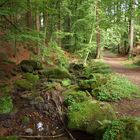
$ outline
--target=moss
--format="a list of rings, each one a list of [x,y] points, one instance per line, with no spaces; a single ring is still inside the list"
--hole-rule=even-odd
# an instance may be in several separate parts
[[[26,116],[23,116],[21,121],[22,121],[23,126],[24,125],[28,125],[30,122],[30,118]]]
[[[1,96],[9,95],[10,91],[10,88],[6,85],[2,85],[1,84],[0,89]]]
[[[71,85],[71,83],[72,83],[70,79],[65,79],[61,81],[62,85],[62,86],[66,87]]]
[[[10,113],[13,109],[13,105],[12,100],[10,96],[8,96],[0,98],[0,114],[6,113]]]
[[[103,121],[106,120],[111,120],[116,118],[115,114],[112,108],[109,104],[96,101],[90,100],[91,101],[87,101],[80,103],[71,105],[68,109],[68,114],[67,112],[68,120],[68,126],[70,129],[79,130],[85,131],[89,133],[95,133],[100,128]]]
[[[68,90],[63,93],[64,99],[64,103],[69,106],[70,105],[75,104],[73,103],[78,103],[86,101],[91,99],[91,96],[87,94],[89,93],[87,93],[82,91]]]
[[[18,88],[22,90],[31,90],[33,86],[33,84],[25,79],[20,79],[22,80],[17,80],[16,79],[15,84],[17,87]]]
[[[51,68],[43,72],[43,74],[49,78],[63,79],[67,78],[71,78],[71,76],[67,69],[63,68],[59,68],[57,67],[55,68]]]
[[[39,80],[39,76],[37,75],[35,75],[31,73],[26,73],[24,76],[26,80],[27,80],[33,84],[36,84]]]
[[[80,89],[85,90],[90,90],[94,89],[95,85],[94,87],[95,83],[95,79],[90,79],[88,80],[79,80],[78,85]]]

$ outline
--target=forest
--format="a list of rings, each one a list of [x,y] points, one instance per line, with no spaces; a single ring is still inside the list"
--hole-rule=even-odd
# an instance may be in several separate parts
[[[0,0],[0,140],[93,140],[140,140],[140,0]]]

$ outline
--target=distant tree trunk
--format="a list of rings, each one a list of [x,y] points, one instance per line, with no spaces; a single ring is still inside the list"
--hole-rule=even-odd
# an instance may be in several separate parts
[[[134,19],[133,15],[134,17],[134,12],[133,14],[135,6],[134,5],[135,0],[133,0],[132,4],[130,1],[130,8],[132,9],[131,12],[129,23],[129,50],[128,57],[131,58],[132,57],[132,53],[134,44]]]
[[[59,33],[61,30],[61,2],[58,2],[58,26],[57,29]],[[61,38],[58,37],[58,44],[61,48]]]
[[[99,1],[97,1],[96,8],[96,23],[98,24],[96,29],[97,35],[96,33],[97,44],[96,55],[96,59],[99,59],[101,56],[101,52],[100,39],[100,33],[99,20]]]
[[[27,22],[27,27],[31,29],[32,27],[32,16],[31,5],[31,1],[29,0],[27,0],[27,6],[28,10],[26,14]]]
[[[36,10],[35,19],[35,23],[36,31],[39,32],[40,32],[40,14],[37,6]],[[36,53],[39,55],[40,54],[40,50],[39,46],[40,48],[39,43],[38,41],[37,46],[36,52],[37,51]]]
[[[35,20],[36,24],[35,22],[36,28],[36,29],[39,33],[40,29],[40,17],[38,7],[36,10]]]

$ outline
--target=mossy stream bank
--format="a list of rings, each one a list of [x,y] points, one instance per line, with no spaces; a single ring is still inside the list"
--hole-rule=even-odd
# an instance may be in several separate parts
[[[26,137],[24,140],[28,137],[34,139],[37,137],[45,136],[51,139],[65,140],[69,139],[74,140],[74,138],[77,140],[140,140],[140,123],[139,118],[118,118],[110,102],[117,102],[123,99],[132,99],[139,96],[138,88],[126,79],[112,73],[108,66],[101,62],[95,62],[89,63],[86,67],[81,64],[70,64],[69,67],[51,66],[42,66],[41,62],[25,60],[18,65],[14,72],[14,79],[11,85],[3,84],[0,88],[1,93],[0,106],[0,135],[3,140],[3,137],[13,135]],[[125,82],[125,86],[121,84]]]

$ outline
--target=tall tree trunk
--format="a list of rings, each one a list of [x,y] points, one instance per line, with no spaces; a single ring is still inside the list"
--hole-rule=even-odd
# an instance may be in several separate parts
[[[132,53],[134,44],[134,19],[133,15],[134,17],[135,5],[134,7],[135,0],[133,0],[132,4],[130,1],[130,9],[131,7],[130,13],[131,11],[130,15],[129,26],[129,50],[128,57],[131,58],[132,57]]]
[[[40,14],[37,6],[36,10],[35,19],[35,24],[36,30],[39,34],[40,30]],[[39,46],[40,48],[39,43],[38,41],[37,46],[36,52],[39,56],[40,52],[40,49]],[[39,35],[38,36],[39,38]]]
[[[96,53],[96,59],[99,59],[101,56],[101,52],[100,39],[100,33],[99,20],[99,1],[97,1],[96,8],[96,21],[97,25],[96,30],[97,34],[96,35],[97,46]]]
[[[26,14],[27,23],[27,27],[31,29],[32,27],[32,14],[31,5],[31,1],[29,0],[27,0],[27,6],[28,10]]]

